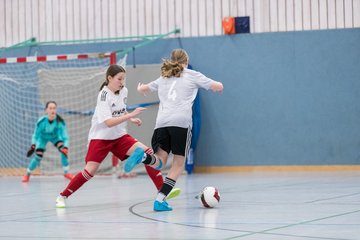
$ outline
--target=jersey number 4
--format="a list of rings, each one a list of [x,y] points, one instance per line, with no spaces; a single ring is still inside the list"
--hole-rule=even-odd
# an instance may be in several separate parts
[[[168,99],[170,99],[174,101],[176,100],[177,94],[175,89],[174,89],[176,82],[173,82],[169,90],[168,95]]]

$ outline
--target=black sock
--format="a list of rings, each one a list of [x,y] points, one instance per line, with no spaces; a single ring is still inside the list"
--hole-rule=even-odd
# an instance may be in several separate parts
[[[168,195],[175,185],[176,181],[170,178],[166,177],[163,185],[159,192],[163,193],[166,197]]]
[[[147,165],[154,165],[156,161],[156,159],[154,155],[153,154],[151,155],[146,153],[146,157],[145,160],[144,160],[141,162]]]

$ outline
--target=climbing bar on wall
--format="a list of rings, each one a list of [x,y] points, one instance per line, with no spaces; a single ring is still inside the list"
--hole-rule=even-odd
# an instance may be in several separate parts
[[[0,49],[0,52],[25,47],[39,46],[50,45],[60,45],[73,44],[94,43],[113,42],[125,40],[145,40],[142,44],[135,46],[137,48],[150,43],[151,42],[168,36],[172,34],[175,34],[180,33],[180,29],[177,29],[165,34],[148,35],[132,36],[124,37],[106,38],[91,39],[77,40],[54,41],[36,42],[36,38],[32,38],[20,43],[14,45],[9,47]],[[129,51],[125,50],[127,51],[123,55],[127,54],[126,53],[131,51],[131,48]],[[121,53],[122,50],[117,51]]]
[[[152,43],[157,40],[161,39],[173,34],[177,34],[180,33],[180,29],[176,29],[172,31],[165,34],[153,35],[151,36],[153,37],[144,38],[144,41],[139,43],[134,46],[124,49],[122,49],[115,52],[119,54],[121,55],[125,55],[128,53],[132,51],[135,51],[135,49],[139,48]]]

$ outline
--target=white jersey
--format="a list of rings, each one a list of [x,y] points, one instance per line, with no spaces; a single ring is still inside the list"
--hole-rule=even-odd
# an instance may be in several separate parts
[[[126,114],[126,105],[128,90],[125,86],[118,95],[115,95],[107,86],[103,86],[105,87],[100,91],[98,95],[97,102],[94,114],[92,118],[91,127],[89,133],[88,139],[89,141],[93,139],[111,140],[119,138],[127,133],[127,121],[112,127],[108,127],[105,123],[106,120]]]
[[[180,77],[176,77],[166,78],[160,77],[156,80],[148,84],[151,91],[158,91],[158,94],[160,101],[159,109],[156,121],[155,129],[163,127],[170,127],[170,126],[186,128],[192,127],[192,107],[199,88],[209,89],[214,81],[214,80],[208,78],[199,72],[188,69],[184,69]]]

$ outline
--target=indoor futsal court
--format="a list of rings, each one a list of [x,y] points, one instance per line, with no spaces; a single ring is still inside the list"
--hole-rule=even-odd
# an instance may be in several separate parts
[[[360,232],[359,184],[360,176],[359,172],[314,172],[304,173],[284,172],[282,173],[249,173],[203,174],[183,176],[178,184],[183,192],[179,197],[169,200],[174,210],[170,212],[152,212],[152,202],[155,189],[147,176],[141,175],[135,178],[119,179],[109,176],[97,176],[69,199],[67,209],[54,209],[55,199],[59,190],[68,182],[61,177],[34,177],[30,184],[21,184],[18,177],[5,177],[1,179],[1,239],[224,239],[261,239],[265,240],[292,239],[359,240]],[[213,209],[204,208],[195,197],[206,184],[216,186],[220,192],[220,203]]]
[[[109,240],[113,239],[142,240],[360,240],[360,0],[0,0],[0,240]]]

